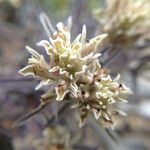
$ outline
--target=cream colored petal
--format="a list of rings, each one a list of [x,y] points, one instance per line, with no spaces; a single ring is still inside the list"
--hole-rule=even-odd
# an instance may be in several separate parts
[[[77,72],[75,75],[76,79],[77,80],[81,82],[88,83],[88,84],[92,83],[93,75],[92,74],[88,75],[87,73],[83,73],[79,72],[81,73]]]
[[[57,29],[62,32],[64,31],[64,26],[62,22],[60,22],[56,24]]]
[[[54,72],[58,70],[59,68],[59,66],[56,66],[52,68],[48,71],[50,72]]]
[[[49,37],[50,35],[51,37],[51,33],[54,33],[55,29],[54,31],[53,25],[52,25],[50,20],[48,16],[44,13],[41,13],[39,17],[40,17],[40,20],[42,24],[44,29]]]
[[[46,69],[49,70],[50,68],[48,64],[45,60],[44,56],[41,55],[41,57],[39,61],[39,63],[41,66],[41,67]]]
[[[118,82],[120,78],[120,74],[119,73],[113,81],[115,82]]]
[[[57,52],[60,48],[65,48],[63,44],[64,43],[63,39],[62,39],[59,37],[58,37],[55,39],[49,38],[50,42],[54,49],[56,49]]]
[[[106,76],[101,78],[102,81],[107,82],[107,81],[110,82],[112,81],[111,76],[109,75]]]
[[[100,65],[98,60],[95,60],[93,63],[91,72],[93,73],[97,73],[101,68],[101,65]]]
[[[72,44],[73,46],[75,43],[79,43],[82,35],[80,33],[75,39]]]
[[[117,112],[119,115],[126,116],[127,116],[127,114],[121,110],[117,110],[119,109],[113,111]]]
[[[108,121],[110,121],[111,120],[108,114],[104,112],[102,112],[102,116]]]
[[[107,34],[102,34],[90,40],[89,43],[84,44],[80,52],[81,56],[83,57],[89,54],[94,51],[96,52],[98,47],[99,46],[101,46],[99,45],[104,43],[102,43],[103,41],[107,36]]]
[[[51,48],[51,43],[50,45],[49,41],[45,40],[43,40],[39,42],[35,45],[43,47],[47,50],[47,48],[48,50],[50,46]]]
[[[36,59],[40,59],[41,55],[33,49],[31,47],[27,46],[26,47],[30,54],[31,52],[32,56],[36,58]]]
[[[34,75],[34,69],[32,65],[29,65],[25,67],[18,72],[25,76],[30,75]]]
[[[35,90],[37,90],[44,86],[49,84],[51,80],[49,79],[47,80],[43,80],[36,86]]]
[[[72,21],[73,23],[72,18],[72,16],[69,16],[67,20],[67,28],[70,32],[72,25]]]
[[[122,84],[122,90],[119,92],[126,94],[133,94],[133,91],[128,87],[124,84]]]
[[[129,102],[125,99],[118,97],[117,99],[123,103],[127,103]]]
[[[78,87],[76,83],[75,82],[71,82],[70,87],[70,91],[72,95],[76,98],[78,97]]]
[[[102,92],[96,92],[96,98],[98,98],[98,99],[102,97]]]
[[[96,120],[98,120],[101,115],[101,111],[98,112],[98,111],[94,109],[93,112],[94,115]]]
[[[55,87],[56,95],[57,95],[56,100],[58,101],[62,101],[66,95],[66,94],[70,91],[63,88],[64,87],[60,88],[62,87],[58,88],[60,87]]]
[[[86,39],[86,25],[84,23],[82,30],[81,43],[84,44]]]
[[[51,73],[57,74],[56,75],[61,77],[64,78],[65,76],[65,78],[69,77],[69,73],[58,66],[56,66],[52,68],[48,71]]]

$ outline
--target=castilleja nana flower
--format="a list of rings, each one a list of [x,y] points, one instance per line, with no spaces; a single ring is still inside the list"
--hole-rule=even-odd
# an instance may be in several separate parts
[[[99,9],[94,12],[94,16],[99,23],[100,25],[98,31],[100,33],[108,33],[110,42],[114,45],[126,46],[130,46],[134,44],[138,40],[145,37],[149,35],[150,17],[150,10],[149,8],[150,4],[149,0],[107,0],[106,6],[105,9]]]
[[[110,114],[107,106],[111,106],[113,102],[114,103],[118,101],[125,101],[122,96],[131,91],[124,85],[118,83],[119,76],[113,80],[109,74],[105,73],[105,70],[101,66],[98,59],[101,55],[98,51],[98,47],[102,44],[102,41],[108,36],[105,34],[99,35],[86,42],[86,27],[87,26],[83,25],[82,33],[77,36],[73,42],[71,42],[70,30],[71,23],[70,18],[66,26],[61,22],[57,24],[55,29],[50,25],[51,30],[52,34],[49,38],[49,40],[43,40],[36,45],[43,47],[50,58],[50,62],[46,62],[43,55],[40,54],[31,48],[27,46],[27,50],[31,53],[31,58],[29,58],[27,66],[18,72],[24,75],[32,75],[38,78],[42,82],[35,88],[38,89],[48,84],[49,88],[48,92],[41,97],[41,103],[47,103],[53,99],[56,99],[56,101],[69,101],[73,103],[73,108],[79,108],[80,114],[81,124],[85,120],[90,112],[92,112],[96,119],[100,118],[106,121],[111,121],[111,114]]]

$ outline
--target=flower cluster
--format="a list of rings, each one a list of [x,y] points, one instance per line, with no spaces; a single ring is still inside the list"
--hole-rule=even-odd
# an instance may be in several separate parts
[[[48,56],[50,57],[50,62],[46,62],[45,57],[29,47],[26,49],[31,53],[31,57],[28,61],[28,65],[19,72],[25,76],[28,75],[32,75],[36,77],[41,80],[40,84],[35,88],[38,89],[44,85],[48,85],[50,90],[46,94],[42,96],[42,102],[45,101],[47,102],[53,100],[51,99],[56,99],[56,101],[69,101],[73,103],[73,108],[79,108],[81,123],[83,123],[90,111],[94,114],[96,119],[100,118],[106,121],[111,122],[111,115],[107,107],[118,101],[123,101],[122,96],[131,91],[124,85],[118,83],[119,76],[113,80],[110,75],[106,73],[106,72],[101,66],[98,59],[101,55],[98,51],[99,47],[107,36],[106,33],[95,37],[88,41],[86,41],[86,27],[87,26],[83,25],[82,33],[77,36],[73,42],[71,42],[70,29],[70,22],[66,26],[61,22],[56,25],[56,27],[48,41],[44,40],[36,44],[39,46],[44,47]]]
[[[98,32],[104,33],[108,33],[109,35],[110,42],[114,45],[129,46],[132,44],[134,44],[137,40],[142,38],[149,33],[150,19],[150,11],[149,7],[150,3],[149,0],[107,0],[107,4],[105,9],[99,9],[94,12],[94,16],[99,23],[100,24],[100,28]]]

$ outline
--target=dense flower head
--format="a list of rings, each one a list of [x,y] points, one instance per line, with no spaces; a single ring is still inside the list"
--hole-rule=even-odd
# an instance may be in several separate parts
[[[35,88],[38,89],[45,85],[49,86],[48,92],[41,97],[42,101],[51,101],[52,99],[56,99],[56,101],[69,101],[73,103],[73,108],[79,108],[81,123],[83,123],[90,111],[94,114],[96,119],[100,118],[106,121],[111,122],[111,115],[107,107],[118,101],[126,102],[122,97],[131,91],[124,85],[118,83],[119,75],[116,79],[112,79],[110,75],[106,73],[106,72],[101,66],[98,59],[101,55],[98,51],[99,47],[107,36],[106,34],[99,35],[86,42],[86,27],[87,26],[83,25],[82,33],[77,36],[73,42],[71,42],[70,27],[70,22],[66,26],[61,22],[56,25],[55,31],[53,30],[52,34],[48,41],[44,40],[36,44],[39,46],[44,47],[48,56],[50,57],[50,62],[46,62],[44,56],[40,54],[28,46],[27,49],[31,54],[31,57],[28,61],[28,65],[19,72],[24,75],[30,74],[36,77],[41,80],[40,84]]]
[[[99,23],[100,23],[100,27],[98,32],[104,33],[108,33],[109,35],[110,42],[115,45],[120,45],[125,46],[123,45],[129,46],[135,42],[139,39],[143,38],[146,34],[148,37],[149,32],[150,20],[150,11],[149,7],[150,5],[150,1],[148,0],[107,0],[107,1],[105,9],[99,9],[94,12],[94,16]]]

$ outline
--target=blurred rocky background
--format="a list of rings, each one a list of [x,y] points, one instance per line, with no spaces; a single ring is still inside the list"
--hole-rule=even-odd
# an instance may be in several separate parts
[[[82,25],[86,23],[88,31],[87,35],[89,39],[95,36],[98,23],[92,16],[93,9],[105,6],[104,5],[104,0],[39,0],[0,0],[0,150],[114,150],[150,150],[150,69],[150,40],[147,39],[144,45],[136,47],[133,51],[128,51],[128,57],[122,53],[118,52],[108,56],[108,51],[104,50],[102,60],[101,58],[102,65],[106,66],[112,73],[112,75],[121,73],[123,82],[127,82],[130,87],[134,91],[134,95],[129,98],[129,102],[124,106],[120,106],[128,115],[125,117],[119,117],[117,120],[118,123],[114,131],[108,131],[106,136],[103,128],[98,129],[98,124],[93,124],[89,123],[80,129],[75,121],[72,117],[69,110],[64,110],[63,105],[59,105],[55,103],[44,111],[41,112],[19,127],[15,128],[12,128],[13,122],[21,116],[37,107],[39,103],[40,94],[44,93],[44,89],[37,91],[33,90],[39,81],[32,78],[23,77],[17,72],[27,63],[26,61],[29,56],[25,48],[27,44],[36,49],[41,53],[45,53],[43,50],[37,49],[36,45],[30,44],[39,42],[42,39],[47,39],[47,36],[42,27],[39,21],[39,14],[43,11],[47,13],[50,18],[53,25],[60,21],[66,21],[68,16],[73,16],[73,24],[72,31],[74,38],[82,29]],[[59,119],[54,119],[55,113],[60,108]],[[113,148],[112,144],[118,142],[117,147]]]

